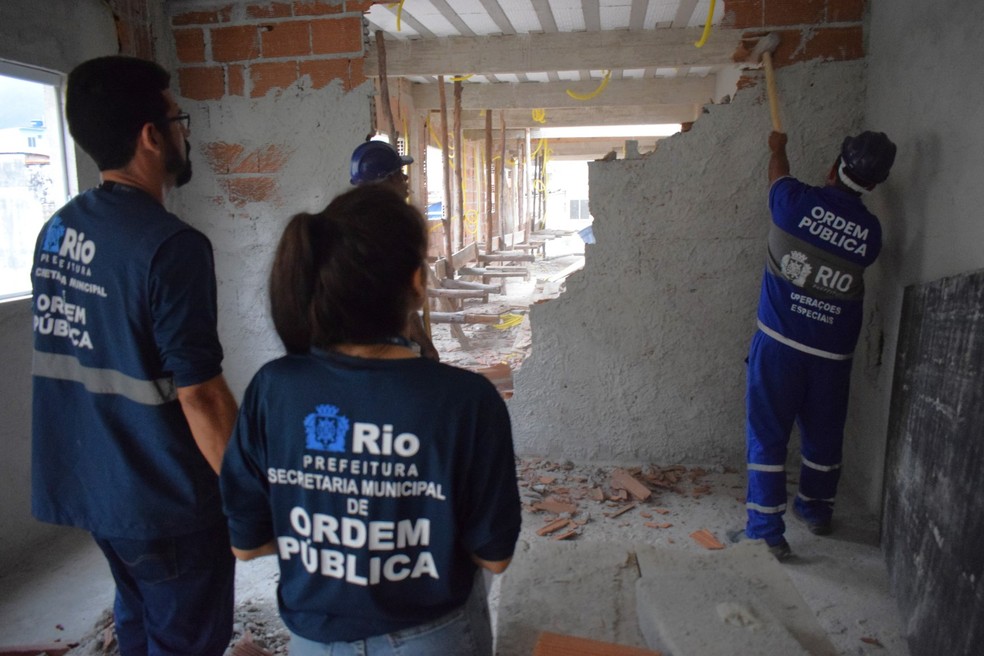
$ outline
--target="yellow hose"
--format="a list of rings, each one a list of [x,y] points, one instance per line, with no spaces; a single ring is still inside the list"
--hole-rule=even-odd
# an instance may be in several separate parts
[[[401,31],[402,12],[404,3],[405,0],[401,0],[397,3],[392,3],[387,6],[390,8],[397,7],[397,14],[396,27],[397,33]]]
[[[586,94],[581,94],[574,92],[570,89],[566,90],[568,96],[574,99],[583,101],[592,99],[601,93],[608,84],[611,76],[611,71],[607,70],[601,82],[595,90]]]
[[[711,0],[707,17],[702,36],[699,41],[694,43],[695,47],[700,48],[704,46],[709,37],[711,31],[713,15],[715,8],[715,0]]]

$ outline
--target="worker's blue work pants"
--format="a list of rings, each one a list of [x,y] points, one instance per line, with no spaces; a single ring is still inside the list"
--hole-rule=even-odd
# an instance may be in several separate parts
[[[233,621],[234,563],[225,522],[220,522],[213,528],[179,537],[142,540],[94,537],[107,559],[116,584],[114,611],[115,626],[121,656],[222,656],[230,643]]]
[[[778,543],[786,530],[783,518],[787,501],[785,467],[788,443],[794,420],[800,430],[802,462],[796,508],[810,523],[830,522],[840,474],[843,437],[849,394],[851,360],[834,360],[801,352],[758,331],[753,338],[748,361],[746,408],[748,485],[746,499],[747,516],[746,533],[748,537],[764,539],[770,545]]]

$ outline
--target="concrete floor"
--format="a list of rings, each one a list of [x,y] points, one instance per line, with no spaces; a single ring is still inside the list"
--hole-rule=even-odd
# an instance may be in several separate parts
[[[906,656],[908,651],[877,539],[877,523],[848,495],[841,495],[834,535],[824,538],[813,536],[792,520],[786,534],[797,557],[781,566],[839,655],[884,654]],[[112,605],[113,585],[100,553],[85,534],[67,530],[63,537],[38,550],[17,571],[0,576],[0,646],[78,641]],[[708,554],[689,534],[703,528],[724,540],[725,531],[742,524],[743,473],[721,471],[702,475],[697,483],[710,492],[696,497],[686,485],[679,493],[663,492],[619,515],[617,503],[580,498],[573,518],[582,522],[569,545],[583,544],[583,548],[572,553],[594,554],[599,543],[609,543],[613,550],[641,545]],[[538,552],[537,545],[559,544],[536,533],[552,515],[532,508],[536,484],[521,485],[525,504],[522,541],[535,548],[518,550],[513,567],[493,585],[492,604],[505,645],[516,617],[530,617],[546,612],[551,625],[540,628],[618,642],[617,635],[583,635],[586,617],[612,617],[623,602],[594,591],[586,608],[569,593],[570,581],[536,580],[537,594],[526,594],[533,583],[523,578],[524,559]],[[277,623],[274,604],[275,563],[271,558],[240,568],[237,577],[237,596],[240,603],[247,602]],[[561,489],[575,490],[606,479],[612,468],[560,465],[535,460],[522,466],[527,479],[554,478],[547,495]],[[589,554],[585,562],[570,562],[571,571],[589,572],[596,565]],[[539,598],[535,608],[522,606]],[[654,522],[664,522],[672,526],[653,527]]]

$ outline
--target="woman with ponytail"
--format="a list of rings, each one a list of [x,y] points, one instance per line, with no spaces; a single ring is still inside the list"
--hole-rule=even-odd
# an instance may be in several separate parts
[[[220,479],[235,555],[244,560],[270,554],[279,559],[278,600],[282,617],[291,634],[290,655],[491,654],[491,634],[481,570],[500,574],[509,564],[519,532],[520,511],[509,417],[495,387],[480,375],[419,357],[402,335],[407,316],[426,301],[426,230],[421,214],[396,194],[379,187],[364,187],[339,195],[321,213],[296,215],[286,227],[276,253],[270,279],[271,317],[288,354],[261,367],[246,392]]]

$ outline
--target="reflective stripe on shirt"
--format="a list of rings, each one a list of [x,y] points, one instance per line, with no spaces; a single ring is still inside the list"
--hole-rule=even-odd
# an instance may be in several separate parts
[[[757,323],[758,327],[762,332],[776,340],[799,351],[812,355],[833,360],[847,360],[852,359],[853,354],[838,354],[811,347],[800,343],[786,337],[765,325],[760,319]]]
[[[74,356],[41,352],[34,350],[32,375],[80,383],[90,392],[94,393],[119,395],[144,405],[161,405],[177,399],[177,393],[173,381],[169,378],[153,380],[141,380],[111,369],[86,367]]]

